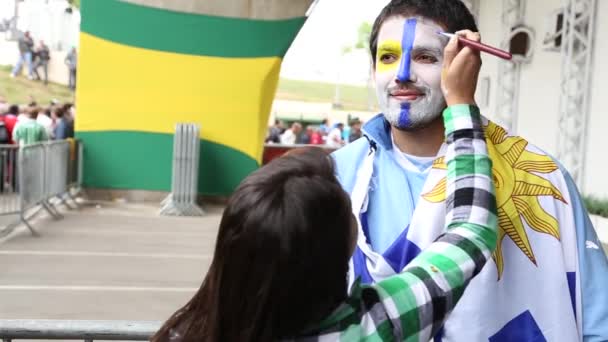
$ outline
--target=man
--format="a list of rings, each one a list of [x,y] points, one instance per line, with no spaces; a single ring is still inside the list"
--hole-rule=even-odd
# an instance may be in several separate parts
[[[269,131],[268,136],[265,141],[267,143],[280,143],[280,137],[281,135],[284,131],[284,124],[281,120],[277,119],[275,119],[274,125],[269,128]]]
[[[48,140],[45,128],[40,124],[36,121],[40,108],[36,107],[29,107],[28,110],[28,117],[17,124],[13,133],[13,140],[20,146],[24,146],[41,142]]]
[[[7,112],[2,115],[0,119],[6,130],[7,136],[6,138],[2,139],[1,143],[14,144],[13,138],[13,134],[17,121],[17,117],[19,114],[19,105],[10,105]]]
[[[343,146],[344,142],[342,138],[342,133],[344,128],[344,124],[342,123],[338,123],[330,132],[327,136],[326,143],[327,146],[331,148],[339,148]]]
[[[350,124],[351,128],[351,130],[350,134],[348,138],[349,143],[351,143],[358,139],[362,137],[361,125],[362,125],[361,121],[357,118],[358,119],[353,119]]]
[[[77,52],[75,47],[72,47],[72,48],[68,54],[65,59],[65,63],[67,66],[69,70],[69,88],[74,91],[76,88],[76,84],[77,62]]]
[[[11,77],[16,77],[20,73],[24,63],[26,64],[28,71],[28,78],[31,80],[33,77],[33,68],[32,64],[33,50],[34,43],[29,31],[26,31],[22,37],[18,41],[19,57],[17,62],[13,70],[12,69]]]
[[[285,131],[281,136],[280,139],[280,143],[284,145],[295,145],[299,134],[301,133],[302,129],[302,127],[300,123],[296,122],[292,124],[290,128]]]
[[[53,139],[54,134],[53,133],[53,120],[51,117],[52,113],[51,115],[52,108],[50,107],[39,111],[36,121],[41,125],[44,127],[48,139]]]
[[[446,193],[442,112],[446,105],[442,92],[443,49],[448,42],[436,32],[478,31],[474,19],[466,7],[459,0],[394,0],[381,11],[373,27],[370,43],[378,101],[383,112],[363,126],[364,137],[335,153],[338,177],[353,201],[353,211],[360,226],[358,246],[351,261],[350,282],[358,277],[366,283],[379,281],[399,271],[422,250],[443,233]],[[493,173],[496,186],[499,218],[499,240],[493,263],[489,263],[472,283],[436,341],[559,341],[608,341],[608,263],[572,179],[558,163],[522,138],[510,135],[502,128],[486,120],[485,126],[486,138],[493,163]]]
[[[50,51],[47,45],[42,40],[39,42],[39,46],[36,52],[36,61],[33,68],[34,75],[36,80],[41,80],[38,70],[41,66],[44,73],[44,84],[47,85],[48,83],[48,64],[50,60]]]

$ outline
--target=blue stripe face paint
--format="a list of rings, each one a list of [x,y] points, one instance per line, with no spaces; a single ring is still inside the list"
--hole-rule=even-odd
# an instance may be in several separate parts
[[[417,23],[417,19],[413,18],[406,20],[404,24],[403,34],[402,41],[402,52],[401,61],[397,75],[397,79],[402,82],[406,82],[410,80],[411,60],[411,54],[414,43]]]
[[[410,103],[402,103],[401,106],[401,111],[399,117],[398,126],[396,127],[401,128],[406,128],[410,127],[411,123],[410,112]]]
[[[400,65],[397,74],[397,79],[403,83],[410,81],[411,77],[410,70],[411,72],[411,54],[414,43],[417,23],[417,19],[414,18],[405,20],[402,41],[402,53]],[[410,103],[402,103],[398,124],[398,128],[407,128],[411,126],[410,109]]]

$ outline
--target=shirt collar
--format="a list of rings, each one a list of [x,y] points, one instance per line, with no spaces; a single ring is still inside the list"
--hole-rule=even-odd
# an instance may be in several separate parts
[[[378,114],[371,119],[362,127],[362,131],[371,139],[379,144],[382,148],[386,150],[390,150],[393,148],[391,134],[391,126],[385,118],[383,114]]]

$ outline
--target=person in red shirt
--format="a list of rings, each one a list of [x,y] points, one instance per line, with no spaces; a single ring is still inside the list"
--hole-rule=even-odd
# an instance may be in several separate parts
[[[0,115],[0,121],[4,122],[4,124],[8,132],[8,135],[9,139],[8,143],[13,144],[14,144],[14,142],[12,138],[13,131],[15,126],[17,122],[17,117],[19,114],[19,106],[17,105],[11,105],[9,108],[8,112],[2,115]]]
[[[310,140],[310,144],[315,145],[321,145],[323,144],[323,140],[322,135],[319,129],[315,129],[311,134]]]

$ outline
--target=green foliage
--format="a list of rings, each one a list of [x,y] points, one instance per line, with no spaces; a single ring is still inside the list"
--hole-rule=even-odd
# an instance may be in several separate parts
[[[367,49],[369,42],[369,41],[371,34],[372,26],[369,22],[364,22],[359,26],[358,31],[358,37],[355,46],[356,49]]]
[[[584,196],[583,200],[587,209],[590,214],[592,214],[608,218],[608,199],[599,199],[592,196]]]

